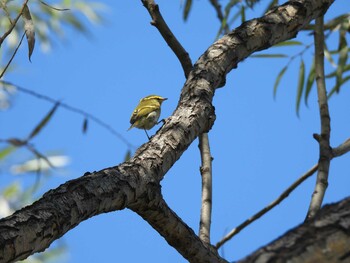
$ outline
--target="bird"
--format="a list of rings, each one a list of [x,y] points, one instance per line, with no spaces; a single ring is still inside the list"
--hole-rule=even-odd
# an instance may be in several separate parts
[[[147,136],[149,140],[150,138],[146,130],[153,128],[157,123],[158,125],[158,120],[160,116],[161,110],[161,104],[168,99],[157,95],[150,95],[141,99],[131,115],[130,122],[131,126],[129,127],[128,131],[133,128],[143,129]]]

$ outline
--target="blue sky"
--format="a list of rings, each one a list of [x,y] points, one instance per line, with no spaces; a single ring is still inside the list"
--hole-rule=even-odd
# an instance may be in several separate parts
[[[226,233],[278,197],[280,193],[318,161],[318,145],[311,135],[320,131],[316,93],[315,89],[311,92],[308,108],[302,103],[299,119],[295,112],[297,78],[300,59],[296,58],[282,80],[275,101],[272,92],[274,81],[281,68],[287,63],[288,59],[268,59],[248,58],[228,75],[226,86],[216,91],[214,102],[217,118],[209,135],[213,158],[213,211],[211,240],[215,244]],[[131,113],[141,97],[151,94],[157,94],[169,98],[163,105],[161,118],[166,118],[175,110],[181,89],[185,81],[181,66],[156,29],[150,25],[150,17],[140,1],[110,1],[105,24],[97,27],[89,25],[93,37],[88,38],[69,30],[64,43],[57,41],[52,53],[44,54],[36,49],[32,57],[32,63],[28,62],[26,45],[22,46],[14,61],[18,66],[16,73],[9,74],[7,80],[19,85],[62,101],[91,113],[110,125],[129,141],[137,146],[148,141],[143,131],[135,129],[127,132]],[[186,262],[167,242],[141,218],[129,210],[124,210],[97,216],[82,223],[60,239],[70,247],[64,262],[107,262],[113,260],[124,262]],[[65,170],[56,172],[48,179],[43,180],[42,192],[58,186],[68,180],[82,176],[85,172],[99,170],[122,162],[128,147],[96,123],[90,122],[87,134],[81,134],[83,117],[60,107],[50,123],[33,142],[38,149],[46,154],[56,150],[71,157],[72,162]],[[226,244],[220,252],[230,261],[241,258],[284,233],[304,220],[314,185],[315,175],[292,193],[288,199]],[[162,182],[163,195],[170,206],[194,231],[198,233],[200,204],[200,159],[197,139],[167,174]],[[209,1],[194,1],[193,9],[187,22],[182,21],[181,1],[157,1],[168,24],[190,55],[193,62],[213,43],[219,24]],[[7,111],[1,113],[0,124],[2,128],[0,138],[25,137],[50,108],[52,104],[19,92],[14,98],[12,107]],[[339,94],[329,101],[332,127],[331,146],[337,146],[350,136],[350,125],[348,119],[350,90],[347,83]],[[326,194],[325,203],[335,202],[349,195],[349,156],[343,156],[331,162],[329,187]],[[15,176],[3,174],[5,178],[0,181],[0,189],[15,180],[21,180],[25,186],[35,181],[32,175]],[[340,14],[349,8],[345,1],[336,1],[327,15],[326,19]],[[13,161],[20,162],[32,158],[28,152],[20,150]],[[297,39],[311,44],[313,38],[305,34],[299,34]],[[257,5],[255,14],[248,14],[248,19],[260,16],[263,5]],[[277,51],[289,54],[299,53],[298,49],[289,49],[285,47]],[[310,67],[312,50],[303,56],[306,66]],[[149,134],[157,132],[155,127]]]

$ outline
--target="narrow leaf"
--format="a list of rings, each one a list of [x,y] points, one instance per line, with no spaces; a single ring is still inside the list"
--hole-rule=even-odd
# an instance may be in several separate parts
[[[328,49],[326,43],[324,43],[324,55],[325,57],[335,69],[337,65],[336,64],[333,59],[331,54]]]
[[[287,55],[283,54],[255,54],[257,55],[253,55],[250,57],[261,58],[284,58],[288,57]]]
[[[86,134],[88,127],[88,120],[86,117],[83,122],[83,126],[82,130],[83,134]]]
[[[7,187],[6,187],[2,193],[3,196],[7,199],[8,199],[18,196],[18,195],[21,190],[21,188],[18,182],[15,182],[13,183]]]
[[[328,94],[327,96],[329,100],[333,94],[339,89],[339,86],[336,84]],[[346,76],[348,77],[343,78],[341,82],[341,85],[350,80],[350,76]]]
[[[297,116],[299,116],[300,103],[303,92],[305,76],[305,65],[303,60],[301,59],[299,70],[299,76],[297,89],[297,93],[296,110]]]
[[[345,30],[341,30],[340,32],[339,49],[338,48],[339,52],[338,64],[336,72],[336,80],[337,94],[340,90],[340,86],[342,85],[342,75],[344,71],[345,66],[347,61],[348,55],[348,49],[347,45],[346,36],[345,37],[346,32]]]
[[[131,152],[129,149],[126,153],[124,158],[124,162],[129,161],[131,157]]]
[[[333,71],[325,76],[325,78],[329,78],[336,77],[336,70]],[[348,64],[344,66],[344,68],[343,73],[344,73],[350,70],[350,64]]]
[[[56,103],[54,106],[46,115],[33,130],[30,134],[27,140],[29,141],[31,139],[37,135],[48,122],[50,120],[57,109],[59,105],[59,103]]]
[[[192,0],[186,0],[184,11],[183,15],[183,19],[186,21],[188,17],[190,10],[192,6]]]
[[[41,3],[42,4],[47,7],[47,8],[52,9],[56,11],[67,11],[70,9],[64,8],[57,8],[50,5],[42,1],[40,1]]]
[[[4,159],[7,156],[13,152],[16,148],[13,146],[8,146],[0,150],[0,160]]]
[[[278,47],[293,46],[298,46],[303,45],[302,42],[298,41],[283,41],[285,42],[281,42],[272,46],[273,47]]]
[[[241,23],[244,23],[246,21],[245,8],[242,4],[241,11]]]
[[[273,96],[274,98],[276,97],[277,89],[282,78],[286,71],[288,67],[289,66],[285,66],[279,73],[276,79],[274,86],[273,92]]]
[[[28,7],[27,4],[25,4],[23,9],[22,16],[24,23],[24,28],[27,39],[28,44],[28,48],[29,52],[28,53],[29,59],[31,62],[31,56],[33,52],[35,44],[35,33],[34,24]]]
[[[304,100],[305,98],[305,104],[308,105],[308,97],[313,85],[315,78],[315,59],[313,59],[313,62],[310,69],[308,77],[306,83],[305,91],[305,95]]]

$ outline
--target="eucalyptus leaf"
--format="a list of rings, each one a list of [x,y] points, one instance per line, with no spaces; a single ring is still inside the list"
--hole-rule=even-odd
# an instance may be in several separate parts
[[[6,157],[13,152],[13,151],[17,148],[11,145],[9,146],[8,146],[0,150],[0,160],[4,159]]]
[[[183,14],[183,18],[186,22],[187,19],[192,6],[192,0],[186,0]]]
[[[31,62],[31,56],[33,52],[35,44],[35,30],[34,25],[31,14],[27,5],[26,3],[23,8],[22,16],[24,23],[24,28],[27,39],[28,47],[28,53],[29,59]]]
[[[288,67],[289,66],[285,66],[279,73],[276,79],[274,86],[273,92],[273,96],[274,98],[276,97],[277,89],[282,78],[286,71]]]
[[[28,141],[36,136],[46,125],[51,119],[53,115],[56,111],[59,105],[59,103],[56,103],[54,106],[45,116],[33,130],[30,134],[27,140],[29,140]]]
[[[346,36],[346,31],[342,30],[340,32],[339,49],[339,53],[338,64],[336,72],[336,87],[337,87],[336,91],[339,92],[342,84],[342,77],[346,64],[348,57],[348,50]]]
[[[298,117],[299,115],[300,103],[303,92],[305,77],[305,65],[303,60],[302,58],[300,63],[299,70],[299,74],[298,81],[297,92],[296,107],[296,111]]]
[[[284,58],[288,57],[287,55],[283,54],[255,54],[257,55],[253,55],[250,57],[259,58]]]
[[[298,46],[303,45],[303,43],[299,41],[294,41],[291,40],[287,41],[281,42],[272,46],[274,47],[278,47],[293,46]]]
[[[308,105],[308,98],[314,82],[315,78],[315,58],[313,58],[313,62],[310,68],[309,74],[307,78],[305,90],[305,95],[304,100],[305,98],[305,104]]]
[[[131,157],[131,152],[132,151],[128,150],[125,155],[124,158],[124,162],[129,161]]]

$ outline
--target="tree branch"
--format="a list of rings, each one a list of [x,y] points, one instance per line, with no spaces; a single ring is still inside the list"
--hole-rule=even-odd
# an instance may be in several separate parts
[[[23,33],[23,34],[19,42],[19,43],[14,51],[14,52],[11,57],[10,59],[4,68],[0,75],[0,79],[2,78],[10,65],[18,50],[21,45],[25,35],[25,33]]]
[[[12,21],[10,28],[0,37],[0,48],[3,42],[9,34],[11,34],[12,31],[15,27],[20,17],[22,16],[23,12],[23,11],[25,7],[29,1],[30,0],[25,0],[19,13],[16,18]]]
[[[312,167],[312,168],[299,178],[291,185],[275,200],[267,206],[246,220],[229,232],[222,240],[217,243],[215,247],[218,249],[225,243],[235,236],[236,235],[243,229],[258,219],[269,211],[276,206],[281,203],[284,199],[288,197],[290,193],[294,191],[298,186],[311,176],[317,171],[318,166],[317,164]]]
[[[17,90],[21,92],[34,97],[38,99],[44,100],[54,104],[58,104],[59,106],[60,107],[65,109],[68,111],[76,113],[82,116],[86,119],[90,120],[101,126],[103,128],[108,131],[115,137],[122,141],[129,149],[136,149],[137,147],[128,141],[123,135],[116,131],[113,127],[96,116],[79,108],[70,105],[61,101],[48,96],[29,89],[22,86],[19,86],[7,81],[1,80],[0,79],[0,84],[2,84],[15,87]]]
[[[202,178],[202,195],[200,219],[199,238],[205,243],[210,244],[210,231],[211,223],[212,201],[212,157],[210,151],[208,133],[204,133],[199,136],[199,146],[201,155],[201,159],[202,163],[200,170]]]
[[[130,207],[130,208],[137,213],[143,218],[156,230],[165,238],[170,245],[177,249],[180,254],[190,262],[212,263],[216,262],[221,263],[227,262],[219,256],[215,248],[208,243],[204,242],[194,233],[192,229],[185,224],[168,206],[161,195],[159,186],[149,190],[149,195],[145,198],[136,200],[139,201]]]
[[[7,261],[22,259],[35,252],[42,251],[49,246],[52,242],[83,221],[95,215],[130,207],[135,211],[140,211],[142,207],[136,209],[134,204],[149,196],[153,196],[149,189],[154,189],[153,185],[158,185],[166,173],[199,134],[209,131],[216,119],[212,102],[215,90],[224,82],[226,74],[236,67],[238,63],[256,51],[265,49],[275,44],[294,37],[301,28],[306,25],[313,19],[324,13],[334,0],[306,0],[288,2],[270,12],[261,18],[248,21],[235,30],[215,42],[198,60],[190,74],[182,90],[178,106],[171,117],[166,119],[165,124],[149,142],[141,146],[136,152],[134,157],[118,166],[99,171],[68,182],[55,190],[51,190],[35,203],[16,212],[11,216],[0,220],[0,260],[6,257]],[[154,217],[159,216],[158,220],[150,223],[155,229],[163,229],[162,224],[167,221],[163,214],[155,212]],[[190,255],[189,261],[198,254],[210,253],[208,248],[205,252],[196,250],[199,247],[189,247],[186,252],[180,253]],[[162,233],[167,242],[175,247],[178,251],[184,249],[179,243]],[[189,231],[183,239],[194,238]]]
[[[189,73],[192,68],[192,63],[188,53],[182,46],[175,36],[171,31],[164,20],[159,10],[159,6],[152,0],[141,0],[144,6],[145,6],[152,18],[151,25],[155,26],[161,34],[163,38],[174,53],[177,57],[180,62],[185,73],[185,77],[187,78]]]
[[[321,123],[321,134],[319,137],[319,147],[320,155],[318,165],[318,170],[317,179],[315,187],[307,214],[307,215],[305,220],[309,220],[314,217],[317,212],[320,208],[322,204],[327,186],[328,186],[328,180],[330,161],[332,158],[332,153],[330,145],[330,117],[328,108],[327,95],[325,83],[324,68],[324,42],[323,15],[316,19],[314,36],[315,40],[315,74],[317,86],[317,90]]]
[[[201,170],[202,180],[202,204],[199,236],[202,241],[210,245],[210,235],[211,213],[212,191],[211,157],[210,153],[208,133],[203,133],[199,135],[199,146],[201,154],[202,164]],[[187,78],[192,68],[192,63],[187,53],[178,41],[170,29],[167,25],[162,17],[157,4],[152,0],[147,1],[143,1],[144,5],[150,13],[153,20],[151,24],[157,27],[164,39],[172,49],[179,60],[183,68],[186,78]],[[177,41],[172,41],[174,39]]]
[[[315,164],[312,168],[299,178],[282,193],[277,199],[261,210],[243,222],[231,231],[221,240],[214,246],[218,249],[225,243],[231,239],[236,235],[243,229],[252,223],[265,214],[273,208],[279,204],[285,199],[300,185],[308,178],[316,172],[318,168],[318,164]],[[333,158],[338,157],[350,151],[350,138],[334,149],[333,150]]]
[[[237,261],[237,263],[256,263],[279,262],[348,262],[350,255],[349,249],[350,245],[350,198],[346,199],[333,205],[327,205],[320,210],[316,217],[305,223],[289,231],[281,237],[261,248],[246,258],[242,260]]]
[[[214,8],[217,14],[217,16],[221,24],[223,24],[224,22],[224,16],[222,12],[220,3],[216,0],[209,0],[211,4]],[[225,20],[225,23],[223,27],[224,33],[228,33],[229,32],[229,28]],[[221,33],[220,31],[219,33]]]

